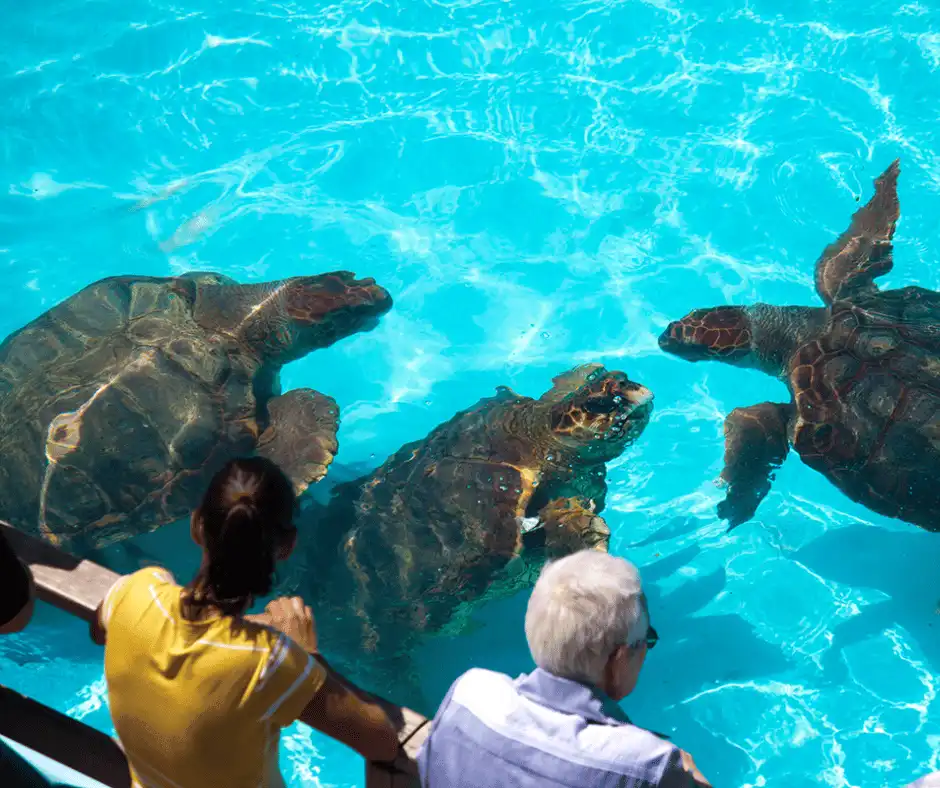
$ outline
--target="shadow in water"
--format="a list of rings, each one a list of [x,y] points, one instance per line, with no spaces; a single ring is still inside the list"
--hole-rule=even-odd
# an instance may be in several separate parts
[[[786,671],[792,665],[778,648],[759,638],[751,625],[735,614],[698,615],[726,586],[726,575],[723,567],[692,579],[665,595],[660,595],[658,582],[691,563],[701,550],[693,545],[644,568],[642,572],[652,618],[660,637],[657,647],[648,654],[638,688],[623,704],[636,723],[672,737],[677,745],[692,752],[699,766],[715,785],[736,785],[752,766],[740,748],[706,728],[685,702],[698,694],[725,684],[766,678]]]
[[[128,574],[148,566],[158,565],[170,571],[178,583],[186,584],[200,567],[201,552],[191,539],[189,518],[185,518],[161,527],[154,531],[117,542],[100,549],[85,551],[84,555],[89,559],[121,574]]]
[[[625,546],[627,551],[638,548],[667,541],[675,538],[682,537],[694,532],[701,526],[701,522],[698,518],[686,516],[680,516],[672,518],[664,525],[638,542],[629,543]],[[687,551],[680,551],[676,556],[685,555]],[[649,570],[644,570],[644,578]]]
[[[842,656],[846,648],[874,636],[895,625],[900,625],[919,646],[934,672],[940,672],[940,618],[937,614],[937,601],[940,596],[940,582],[936,568],[940,562],[940,535],[921,530],[891,531],[871,525],[853,525],[827,532],[794,554],[794,558],[822,578],[853,587],[882,591],[888,598],[863,607],[860,613],[835,626],[832,645],[824,657],[826,679],[831,682],[841,682],[845,678],[847,666]]]

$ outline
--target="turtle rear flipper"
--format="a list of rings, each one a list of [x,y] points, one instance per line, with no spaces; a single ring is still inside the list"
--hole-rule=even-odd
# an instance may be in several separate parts
[[[856,211],[849,227],[837,240],[826,248],[816,264],[815,280],[818,293],[828,305],[838,300],[874,288],[874,279],[889,272],[893,266],[892,253],[892,239],[900,211],[897,189],[900,161],[896,159],[875,181],[875,193],[868,203]]]
[[[788,452],[788,425],[793,413],[791,405],[766,402],[744,408],[735,408],[724,422],[725,442],[724,468],[721,477],[728,487],[726,498],[718,506],[717,516],[728,521],[730,530],[750,519],[769,490],[773,470],[781,465]]]
[[[272,399],[267,404],[269,424],[258,440],[257,453],[277,463],[293,482],[295,491],[299,496],[310,484],[324,477],[338,449],[337,434],[339,423],[339,408],[333,399],[311,389],[295,389]]]

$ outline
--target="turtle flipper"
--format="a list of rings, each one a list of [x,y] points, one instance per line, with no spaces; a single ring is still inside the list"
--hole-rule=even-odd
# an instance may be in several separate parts
[[[559,557],[585,549],[592,549],[607,552],[610,530],[603,518],[597,515],[591,502],[575,498],[555,498],[541,509],[538,516],[544,530],[545,550],[548,558]]]
[[[268,426],[258,440],[257,453],[277,463],[291,479],[298,496],[311,484],[324,476],[338,449],[337,434],[339,423],[339,408],[333,399],[311,389],[295,389],[270,400],[267,404],[269,419]]]
[[[718,517],[729,521],[729,530],[750,519],[763,499],[769,491],[773,470],[783,462],[788,452],[788,425],[792,415],[792,405],[766,402],[744,408],[735,408],[724,422],[725,446],[724,468],[721,477],[728,489],[726,497],[718,506]]]
[[[874,288],[874,279],[889,272],[892,267],[892,239],[900,211],[897,190],[897,181],[899,173],[899,160],[896,159],[875,181],[875,193],[868,203],[856,211],[849,227],[837,240],[826,248],[816,264],[815,278],[817,291],[827,304],[857,292]]]
[[[590,376],[598,377],[604,373],[604,365],[597,363],[585,363],[552,378],[553,387],[540,397],[540,401],[550,403],[560,402],[567,396],[585,385],[587,381],[594,378]]]

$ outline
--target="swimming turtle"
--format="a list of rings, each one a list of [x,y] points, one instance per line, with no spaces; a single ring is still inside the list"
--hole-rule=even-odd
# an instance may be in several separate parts
[[[538,399],[521,396],[504,387],[436,428],[426,437],[403,446],[370,475],[337,486],[325,510],[318,512],[309,551],[308,576],[314,587],[304,597],[318,601],[318,623],[346,622],[346,634],[326,637],[324,643],[346,642],[349,652],[361,655],[363,650],[387,655],[407,642],[408,635],[441,629],[459,605],[488,596],[509,594],[526,584],[540,560],[586,548],[606,550],[610,532],[601,516],[606,496],[606,462],[618,457],[645,429],[653,407],[650,390],[599,364],[586,364],[554,378],[552,388]],[[524,556],[528,569],[510,578],[499,574],[516,556]]]
[[[757,368],[784,380],[792,395],[789,403],[763,403],[733,410],[725,422],[725,462],[722,477],[728,493],[717,512],[732,528],[750,519],[769,490],[773,469],[782,463],[791,444],[807,465],[821,473],[853,500],[880,514],[895,517],[933,531],[940,530],[940,344],[940,293],[914,286],[882,292],[874,280],[892,270],[892,240],[899,215],[897,188],[900,165],[897,159],[875,181],[874,197],[854,213],[848,230],[826,248],[816,264],[815,284],[825,307],[727,306],[696,310],[669,325],[658,341],[664,350],[691,361],[714,359],[740,366]]]
[[[279,371],[284,364],[356,332],[370,329],[391,306],[390,295],[370,279],[356,280],[351,273],[342,271],[255,284],[239,284],[230,278],[209,272],[194,272],[174,277],[119,276],[98,280],[46,312],[0,343],[0,518],[54,543],[93,550],[186,516],[197,503],[211,475],[234,455],[256,452],[279,462],[299,490],[323,476],[337,449],[338,408],[332,399],[308,388],[280,394]]]

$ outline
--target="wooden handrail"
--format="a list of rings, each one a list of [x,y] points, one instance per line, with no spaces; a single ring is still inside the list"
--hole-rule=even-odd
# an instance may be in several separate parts
[[[43,601],[85,621],[91,621],[99,604],[108,590],[119,576],[114,572],[91,561],[76,558],[37,538],[19,531],[7,523],[0,521],[0,528],[18,555],[31,569],[37,588],[37,596]],[[398,707],[385,700],[386,705],[401,713],[395,715],[404,722],[398,733],[401,749],[398,757],[392,766],[370,763],[366,765],[366,788],[410,788],[418,785],[418,775],[414,757],[429,731],[429,720],[408,708]],[[127,767],[119,748],[114,744],[118,756],[113,752],[102,754],[97,751],[86,755],[91,759],[106,757],[113,769],[113,761],[117,756]],[[73,763],[64,763],[93,777],[93,772]],[[122,783],[99,780],[116,788]],[[0,733],[7,734],[0,725]],[[29,742],[23,741],[26,746],[31,746]]]

